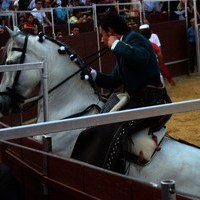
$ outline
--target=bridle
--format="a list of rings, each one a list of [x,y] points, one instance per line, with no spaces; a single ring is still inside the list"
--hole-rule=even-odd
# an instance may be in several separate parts
[[[96,56],[93,60],[86,64],[81,57],[80,57],[71,49],[65,44],[52,38],[43,35],[39,37],[39,42],[43,42],[43,38],[51,41],[56,44],[60,47],[64,47],[66,51],[65,53],[69,56],[69,58],[79,66],[79,69],[70,75],[65,79],[55,86],[48,91],[48,95],[50,93],[72,78],[76,75],[80,73],[80,72],[85,74],[88,75],[89,79],[88,80],[90,84],[99,98],[99,100],[105,102],[105,99],[101,97],[101,96],[92,77],[91,76],[88,66],[109,51],[108,47],[103,48],[89,56],[86,57],[86,59],[91,57]],[[17,71],[13,84],[11,88],[5,88],[8,90],[5,92],[0,92],[0,96],[6,95],[10,97],[11,101],[11,104],[13,112],[17,112],[17,113],[26,111],[30,109],[33,105],[43,98],[43,95],[39,96],[36,100],[34,100],[30,106],[25,109],[20,106],[24,102],[25,98],[19,94],[18,94],[16,90],[17,82],[18,82],[21,71]],[[25,63],[24,62],[25,58],[27,49],[28,39],[29,35],[24,34],[25,36],[25,40],[24,43],[23,48],[14,47],[10,50],[13,51],[17,51],[22,52],[19,64]],[[80,112],[67,117],[68,118],[80,116],[84,114],[94,108],[96,108],[99,113],[101,109],[97,104],[93,104],[89,106],[84,110]],[[19,32],[14,36],[15,38],[18,34],[22,34],[24,33]],[[2,112],[4,114],[8,114],[3,112]]]
[[[13,112],[17,112],[16,113],[21,111],[20,105],[24,102],[25,98],[16,91],[16,87],[18,82],[21,71],[17,71],[14,79],[13,84],[11,88],[9,87],[6,88],[7,91],[3,92],[0,92],[0,96],[9,96],[11,100],[11,105]],[[25,39],[24,43],[23,48],[14,47],[13,46],[11,50],[13,51],[17,51],[22,52],[20,59],[19,65],[20,64],[24,63],[25,58],[26,54],[27,47],[28,41],[28,35],[25,35]],[[4,115],[8,114],[7,111],[6,112],[2,106],[2,112]],[[13,37],[15,37],[20,33],[18,33]]]

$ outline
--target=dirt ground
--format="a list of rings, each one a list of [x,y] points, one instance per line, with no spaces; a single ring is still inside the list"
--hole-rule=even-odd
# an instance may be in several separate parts
[[[186,112],[175,114],[174,113],[172,117],[167,124],[168,134],[176,138],[180,138],[198,146],[200,146],[200,110],[195,110],[197,111]],[[167,91],[173,102],[177,102],[185,100],[200,99],[200,75],[196,74],[191,74],[193,75],[187,76],[188,75],[176,77],[174,79],[176,82],[176,86],[171,86],[167,83],[166,82]]]

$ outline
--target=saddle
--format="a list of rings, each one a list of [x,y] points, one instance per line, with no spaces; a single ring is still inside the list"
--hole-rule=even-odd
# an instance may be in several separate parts
[[[74,147],[71,157],[72,158],[97,166],[106,169],[120,173],[125,174],[127,160],[140,164],[144,164],[149,161],[152,157],[155,151],[160,149],[159,145],[166,132],[164,125],[169,118],[164,116],[158,117],[153,117],[147,120],[145,119],[135,120],[93,127],[87,129],[82,132],[79,136]],[[124,93],[112,94],[102,111],[103,112],[111,112],[117,110],[123,109],[126,105],[129,100],[128,94]]]
[[[126,92],[123,93],[119,92],[117,93],[115,93],[111,94],[107,101],[104,105],[101,110],[101,113],[105,113],[110,112],[118,111],[122,109],[123,109],[124,106],[129,102],[130,98],[129,94]]]

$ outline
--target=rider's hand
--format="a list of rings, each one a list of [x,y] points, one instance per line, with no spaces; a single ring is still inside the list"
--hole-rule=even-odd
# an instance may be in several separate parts
[[[111,47],[112,47],[113,43],[119,40],[118,39],[116,36],[110,35],[112,36],[109,36],[107,43],[108,46]]]
[[[90,75],[94,81],[95,81],[97,74],[96,70],[95,70],[91,68],[85,68],[82,72],[81,70],[80,76],[81,74],[81,79],[84,80],[88,80]]]

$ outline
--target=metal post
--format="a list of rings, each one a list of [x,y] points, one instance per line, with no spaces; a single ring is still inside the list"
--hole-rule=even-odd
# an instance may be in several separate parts
[[[198,74],[200,74],[200,60],[199,56],[200,50],[200,44],[199,33],[199,29],[197,15],[197,9],[196,0],[193,0],[194,13],[195,25],[196,42],[196,47],[197,67]]]
[[[43,150],[46,152],[51,152],[52,150],[52,138],[49,136],[43,135],[42,139],[43,141]],[[48,157],[49,156],[45,155],[43,157],[43,172],[46,177],[48,174]],[[48,186],[44,184],[42,184],[43,192],[44,197],[48,197],[49,193],[48,188]]]
[[[49,136],[45,135],[44,134],[42,138],[43,142],[43,150],[46,152],[51,152],[52,150],[52,138]],[[43,171],[46,176],[48,172],[48,164],[47,155],[44,155],[43,166]]]
[[[163,180],[165,181],[161,181],[162,198],[162,200],[176,200],[175,185],[175,181],[173,180]]]
[[[93,5],[94,13],[95,19],[94,17],[95,25],[97,40],[97,46],[99,52],[100,49],[100,42],[99,33],[98,24],[97,13],[96,9],[96,5],[97,4]],[[102,63],[101,56],[99,56],[98,62],[99,64],[99,71],[103,72],[102,71]],[[100,52],[99,54],[100,55]]]
[[[54,16],[53,11],[54,11],[52,7],[51,10],[51,15],[52,23],[51,21],[52,25],[52,35],[55,40],[56,38],[55,29]]]
[[[48,109],[48,87],[47,72],[47,67],[46,58],[45,61],[43,63],[42,77],[43,81],[43,97],[44,113],[44,122],[48,121],[49,120]]]

